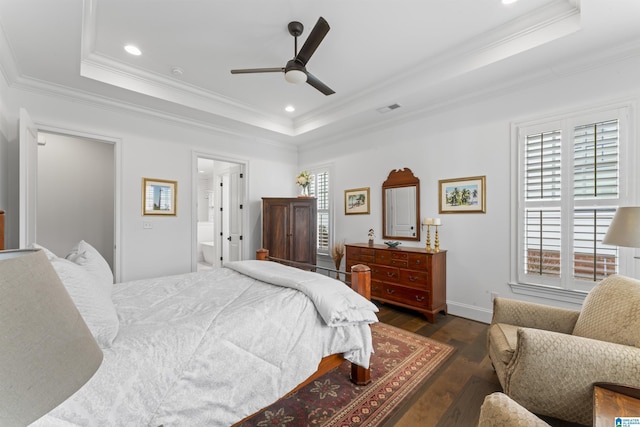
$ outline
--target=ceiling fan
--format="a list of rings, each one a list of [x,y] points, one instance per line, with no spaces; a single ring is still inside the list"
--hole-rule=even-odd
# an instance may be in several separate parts
[[[306,65],[309,60],[330,29],[329,25],[325,19],[320,17],[299,52],[297,48],[297,39],[302,33],[304,28],[302,23],[295,21],[288,23],[288,32],[294,37],[294,58],[288,61],[285,67],[242,69],[235,69],[231,70],[231,74],[266,73],[273,72],[284,72],[286,80],[291,83],[301,83],[306,82],[327,96],[336,93],[316,77],[307,71]]]

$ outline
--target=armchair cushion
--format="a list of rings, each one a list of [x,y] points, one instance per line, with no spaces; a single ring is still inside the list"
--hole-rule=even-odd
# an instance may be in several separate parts
[[[513,358],[507,368],[504,392],[532,412],[587,425],[592,423],[593,384],[597,382],[605,382],[640,386],[640,348],[530,328],[520,328],[518,332],[518,346]]]
[[[640,281],[622,276],[613,275],[608,277],[600,283],[587,295],[574,329],[573,335],[609,342],[640,347]]]

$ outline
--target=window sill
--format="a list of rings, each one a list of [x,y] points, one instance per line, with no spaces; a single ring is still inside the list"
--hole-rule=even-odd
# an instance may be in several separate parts
[[[579,305],[581,306],[587,294],[588,293],[583,291],[569,290],[561,288],[543,285],[520,283],[508,283],[513,293],[531,296],[553,300],[566,302]]]

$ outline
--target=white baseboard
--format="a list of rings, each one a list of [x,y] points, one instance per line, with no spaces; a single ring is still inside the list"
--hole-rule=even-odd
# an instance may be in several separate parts
[[[492,316],[492,310],[450,301],[447,301],[447,309],[448,313],[457,316],[462,317],[484,323],[490,324]]]

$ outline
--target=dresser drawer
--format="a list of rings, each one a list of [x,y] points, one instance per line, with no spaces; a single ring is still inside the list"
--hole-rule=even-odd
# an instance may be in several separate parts
[[[427,256],[428,255],[424,254],[413,253],[408,255],[408,268],[418,270],[422,270],[427,271],[428,267],[428,261]]]
[[[400,282],[408,286],[416,287],[421,288],[427,288],[429,282],[428,279],[429,277],[427,271],[421,271],[401,269],[399,272],[399,276]]]
[[[404,303],[405,304],[417,307],[430,307],[430,293],[426,290],[421,290],[385,283],[383,285],[383,293],[382,298]]]
[[[391,250],[383,251],[385,250],[375,250],[375,263],[379,264],[388,265],[392,265],[400,267],[407,267],[408,258],[408,254],[404,252],[400,252]]]
[[[372,280],[390,281],[397,282],[399,279],[399,269],[394,267],[375,264],[371,265],[370,264]]]
[[[371,283],[371,294],[372,298],[378,297],[383,298],[384,296],[384,285],[382,281],[376,280],[372,280]]]
[[[374,262],[375,256],[375,250],[372,248],[347,247],[347,258],[351,261],[357,261],[360,263],[370,263]]]

